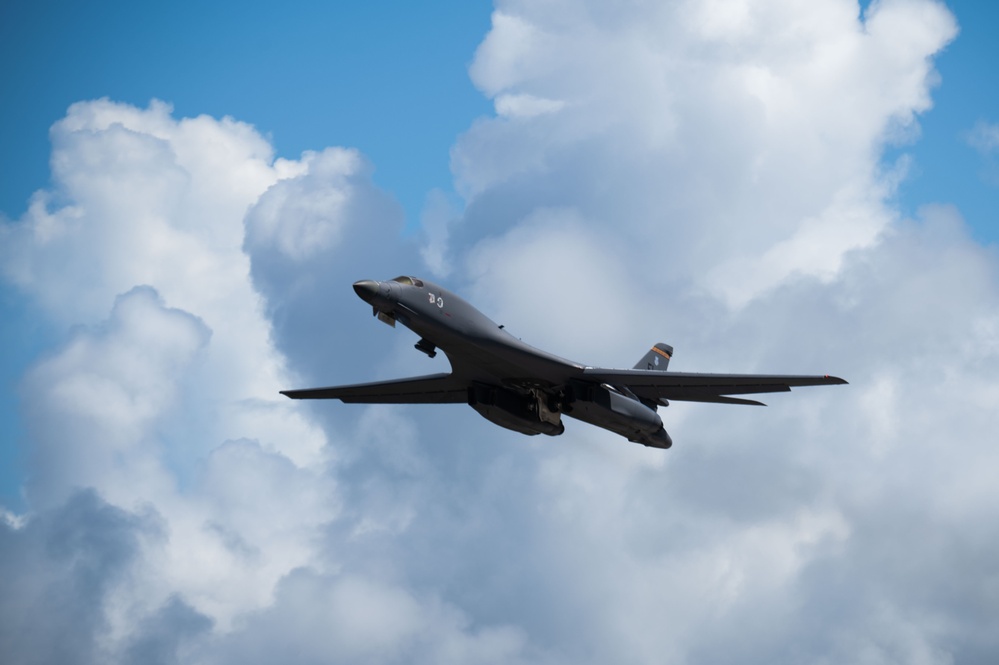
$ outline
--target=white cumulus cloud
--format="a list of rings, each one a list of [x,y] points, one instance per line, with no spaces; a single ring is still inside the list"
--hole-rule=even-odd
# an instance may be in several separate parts
[[[1,273],[31,298],[53,326],[78,326],[28,371],[20,392],[31,457],[28,515],[0,519],[0,651],[23,661],[264,662],[498,662],[986,662],[996,650],[999,523],[994,432],[999,430],[999,261],[969,238],[958,209],[932,204],[905,220],[891,202],[908,163],[882,164],[884,147],[918,139],[918,117],[932,108],[933,59],[957,32],[947,8],[931,0],[880,0],[863,11],[850,0],[684,0],[662,4],[502,0],[471,67],[472,79],[497,108],[456,139],[451,161],[463,207],[440,192],[429,197],[423,235],[405,236],[399,205],[371,182],[371,165],[355,149],[327,148],[282,161],[255,129],[232,119],[177,118],[160,102],[141,109],[104,100],[76,104],[53,129],[53,187],[36,195],[25,217],[2,226]],[[526,341],[589,364],[630,366],[657,340],[676,346],[671,370],[839,373],[852,384],[770,396],[770,409],[677,403],[661,411],[676,444],[670,451],[648,450],[574,420],[561,438],[526,437],[494,427],[465,406],[366,406],[276,400],[276,390],[444,371],[447,362],[414,352],[412,333],[378,324],[350,289],[351,281],[431,271]]]
[[[980,120],[969,134],[968,139],[969,144],[983,154],[987,155],[999,150],[999,124],[991,124]]]

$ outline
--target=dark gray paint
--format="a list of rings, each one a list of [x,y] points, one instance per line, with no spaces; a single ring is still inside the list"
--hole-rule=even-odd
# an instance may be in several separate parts
[[[831,376],[720,374],[666,372],[673,347],[659,342],[631,370],[593,368],[549,354],[520,341],[460,297],[431,282],[408,276],[382,282],[364,279],[353,284],[358,295],[372,306],[376,316],[393,326],[397,320],[420,336],[415,348],[433,357],[439,348],[448,357],[453,372],[398,380],[281,392],[294,399],[338,399],[347,403],[467,403],[492,422],[521,433],[557,435],[565,431],[560,418],[563,414],[609,430],[649,447],[668,448],[673,444],[656,409],[670,400],[761,405],[758,401],[730,396],[789,391],[791,387],[844,384],[845,380]]]

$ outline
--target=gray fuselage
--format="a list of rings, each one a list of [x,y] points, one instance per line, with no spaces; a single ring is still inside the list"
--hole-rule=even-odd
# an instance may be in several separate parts
[[[557,435],[563,433],[562,414],[596,425],[648,446],[667,448],[672,444],[654,405],[626,393],[627,389],[586,379],[584,365],[545,352],[520,341],[459,296],[430,281],[401,277],[388,281],[361,280],[353,286],[358,295],[372,306],[381,319],[389,323],[400,322],[421,337],[415,347],[431,356],[439,349],[448,357],[454,377],[468,385],[467,402],[486,418],[502,426],[527,434]]]

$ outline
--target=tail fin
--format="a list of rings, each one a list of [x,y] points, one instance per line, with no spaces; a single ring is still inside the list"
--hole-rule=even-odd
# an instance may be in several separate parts
[[[671,357],[673,354],[673,347],[664,343],[658,343],[650,349],[650,350],[634,367],[634,369],[649,370],[666,371]]]

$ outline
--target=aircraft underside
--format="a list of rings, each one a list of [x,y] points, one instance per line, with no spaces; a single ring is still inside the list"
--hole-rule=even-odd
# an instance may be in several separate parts
[[[293,399],[338,399],[346,403],[419,404],[467,403],[485,418],[502,427],[528,435],[560,436],[565,430],[563,415],[609,430],[643,445],[665,449],[673,445],[656,410],[672,400],[729,404],[762,404],[743,395],[789,391],[791,387],[844,384],[845,380],[827,375],[767,375],[667,372],[673,349],[669,344],[656,343],[632,369],[610,369],[585,366],[531,347],[512,335],[455,294],[425,280],[402,276],[386,282],[362,280],[353,284],[356,294],[371,305],[374,315],[394,328],[397,320],[419,336],[415,348],[433,359],[440,348],[450,360],[452,372],[370,383],[281,391]]]
[[[564,415],[609,430],[643,445],[666,449],[672,445],[671,439],[663,427],[662,420],[655,411],[638,401],[622,394],[607,386],[580,383],[570,384],[556,393],[548,393],[538,388],[529,388],[526,393],[476,382],[468,391],[468,403],[483,417],[502,427],[528,435],[545,434],[551,436],[559,436],[566,430],[560,416]]]

